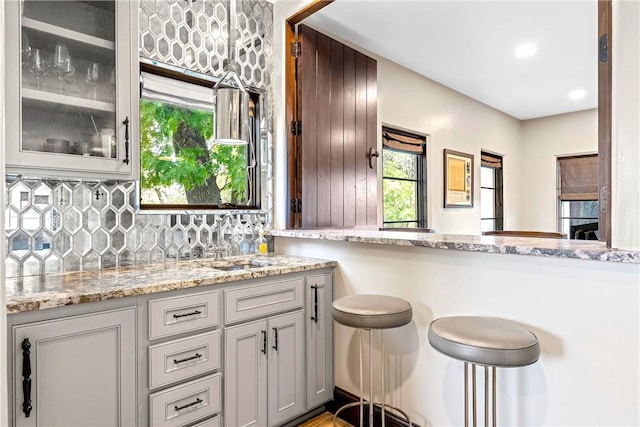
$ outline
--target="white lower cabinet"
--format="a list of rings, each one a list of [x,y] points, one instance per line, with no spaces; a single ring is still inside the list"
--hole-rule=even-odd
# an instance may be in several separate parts
[[[333,391],[331,302],[333,298],[332,272],[328,269],[317,272],[297,273],[281,277],[238,282],[115,300],[17,314],[8,316],[9,340],[11,426],[146,426],[197,427],[244,426],[267,427],[284,425],[332,399]]]
[[[13,326],[13,364],[14,426],[136,426],[136,307]]]
[[[306,333],[307,358],[306,369],[307,391],[307,409],[313,409],[333,399],[333,321],[331,315],[331,307],[333,299],[333,286],[331,274],[319,274],[306,277],[306,303],[307,311],[306,322],[307,326]]]
[[[225,332],[225,424],[231,426],[273,426],[281,424],[305,412],[305,394],[304,313],[300,310],[295,312],[270,317],[266,319],[227,328]]]

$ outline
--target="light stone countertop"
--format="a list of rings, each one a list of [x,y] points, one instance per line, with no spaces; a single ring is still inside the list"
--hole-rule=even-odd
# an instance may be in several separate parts
[[[7,314],[11,314],[84,303],[100,301],[215,284],[223,284],[236,281],[276,276],[289,273],[312,270],[337,266],[336,261],[276,254],[228,257],[223,261],[215,261],[211,259],[200,259],[189,261],[169,262],[129,267],[74,272],[37,276],[30,276],[6,279],[6,304]],[[249,269],[241,269],[233,271],[226,271],[215,268],[249,263],[253,263]]]
[[[578,259],[640,264],[640,251],[634,251],[607,249],[605,244],[597,241],[501,236],[439,234],[405,231],[382,231],[367,229],[296,229],[294,230],[272,230],[268,234],[275,237],[287,237],[322,240],[355,242],[375,244],[423,247],[438,249],[477,252],[517,254],[535,256]]]

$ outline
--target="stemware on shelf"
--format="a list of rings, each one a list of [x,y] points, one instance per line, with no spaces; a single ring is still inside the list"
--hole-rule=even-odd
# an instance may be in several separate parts
[[[112,102],[115,102],[116,98],[115,88],[116,86],[116,70],[114,66],[112,66],[109,70],[107,78],[107,84],[109,88],[109,97]]]
[[[33,58],[33,52],[28,35],[23,31],[22,34],[21,47],[22,63],[22,67],[29,67]]]
[[[101,75],[100,64],[94,61],[87,69],[86,74],[86,81],[90,89],[90,95],[93,99],[97,99],[97,86]]]
[[[36,89],[40,91],[41,81],[42,77],[47,74],[48,70],[48,64],[45,51],[41,49],[33,49],[33,56],[30,68],[29,69],[36,81]]]
[[[70,96],[71,86],[75,80],[75,69],[72,58],[68,57],[65,61],[64,65],[62,69],[62,77],[67,86],[66,90],[66,94]]]
[[[52,57],[52,69],[54,73],[58,76],[59,86],[59,92],[63,94],[64,84],[64,80],[65,68],[69,65],[68,62],[70,58],[68,48],[63,44],[59,43],[55,45],[54,51]]]

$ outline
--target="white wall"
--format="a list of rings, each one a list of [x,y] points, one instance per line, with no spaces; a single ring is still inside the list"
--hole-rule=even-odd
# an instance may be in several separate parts
[[[520,225],[523,229],[539,231],[555,231],[557,226],[557,179],[556,166],[557,156],[577,154],[592,154],[598,152],[598,117],[597,109],[522,121],[522,150],[523,158],[519,177],[520,183],[520,192],[526,197],[521,197],[519,209],[520,215]]]
[[[613,11],[613,31],[612,44],[613,72],[612,81],[613,97],[612,101],[613,115],[612,154],[612,246],[616,248],[640,250],[640,73],[640,3],[636,1],[614,1],[612,5]]]
[[[519,229],[519,175],[521,168],[521,138],[520,121],[490,107],[385,59],[377,57],[378,63],[378,98],[379,122],[431,135],[428,151],[428,189],[430,205],[428,225],[439,233],[480,234],[480,152],[485,150],[504,155],[504,202],[505,228]],[[445,148],[474,155],[474,209],[443,209],[443,152]]]
[[[487,315],[513,320],[532,330],[541,342],[541,357],[537,363],[525,368],[498,370],[498,424],[525,426],[593,426],[638,425],[640,421],[640,345],[638,265],[502,254],[478,253],[356,243],[322,241],[277,237],[275,251],[338,260],[339,264],[335,277],[335,299],[350,294],[377,293],[398,296],[408,300],[414,309],[414,321],[407,326],[386,332],[385,343],[390,354],[387,361],[389,390],[388,401],[409,412],[414,421],[421,426],[463,425],[463,365],[438,353],[427,342],[427,327],[434,318],[453,315]],[[336,386],[357,394],[358,357],[356,336],[353,329],[335,325],[334,360]]]
[[[4,280],[4,275],[5,243],[0,246],[0,274],[0,426],[8,425],[7,417],[8,413],[7,391],[6,389],[8,384],[6,374],[7,370],[6,361],[6,310]],[[5,129],[4,122],[5,118],[4,73],[5,69],[3,65],[0,69],[0,152],[4,159],[5,147]],[[5,169],[4,162],[0,160],[0,206],[3,207],[0,211],[0,235],[5,235],[4,207],[6,203],[5,197],[6,193],[4,175],[5,177]],[[4,31],[0,31],[0,64],[5,64]],[[4,24],[4,2],[0,2],[0,22]]]

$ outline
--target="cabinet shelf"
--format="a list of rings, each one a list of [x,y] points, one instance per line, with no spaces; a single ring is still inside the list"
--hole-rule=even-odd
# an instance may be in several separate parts
[[[24,88],[22,92],[23,105],[30,107],[51,109],[51,106],[46,104],[56,104],[58,112],[73,113],[82,113],[86,115],[87,111],[100,114],[111,113],[115,113],[115,105],[111,103],[70,96],[49,92],[32,89]]]
[[[22,27],[42,32],[55,35],[60,37],[93,46],[113,51],[115,50],[115,42],[103,39],[65,28],[39,21],[32,18],[22,17]]]

